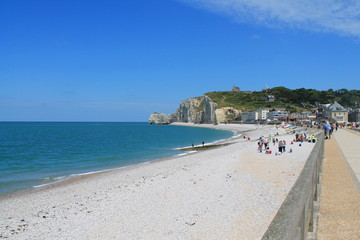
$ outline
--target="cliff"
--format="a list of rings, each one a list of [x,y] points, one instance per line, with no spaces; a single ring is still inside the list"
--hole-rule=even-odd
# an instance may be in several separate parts
[[[215,111],[217,108],[217,104],[213,102],[212,101],[209,97],[205,96],[204,96],[202,97],[191,98],[181,102],[179,107],[174,114],[177,118],[178,123],[179,122],[204,123],[216,123],[216,118]]]
[[[154,112],[150,117],[149,120],[149,124],[162,125],[164,125],[169,124],[173,122],[177,122],[177,119],[175,115],[169,115],[167,114]]]
[[[218,108],[218,104],[212,101],[212,99],[206,96],[191,98],[181,102],[179,107],[176,112],[170,115],[166,114],[153,113],[149,119],[149,124],[169,124],[173,122],[184,122],[200,124],[203,123],[212,124],[216,124],[220,122],[226,122],[229,120],[234,120],[241,112],[235,109],[231,108]]]

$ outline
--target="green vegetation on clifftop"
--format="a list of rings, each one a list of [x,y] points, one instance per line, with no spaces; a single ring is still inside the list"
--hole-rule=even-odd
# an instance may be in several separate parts
[[[333,103],[335,100],[345,107],[350,107],[354,108],[359,107],[360,101],[360,90],[350,90],[344,89],[336,90],[330,89],[326,91],[320,91],[312,89],[306,89],[302,88],[293,90],[282,87],[276,87],[268,90],[268,92],[246,92],[232,91],[210,92],[204,94],[209,97],[220,106],[218,108],[227,107],[232,107],[244,111],[253,111],[260,108],[286,108],[291,112],[307,111],[316,106],[316,103],[326,104],[327,103]],[[269,95],[275,96],[275,101],[271,102],[267,101]]]

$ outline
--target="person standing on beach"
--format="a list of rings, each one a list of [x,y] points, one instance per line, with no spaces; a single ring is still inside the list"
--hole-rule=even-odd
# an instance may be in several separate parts
[[[287,141],[283,140],[282,148],[282,152],[285,153],[286,151],[286,142]]]
[[[259,140],[258,145],[258,152],[261,153],[262,153],[262,144]]]
[[[202,143],[203,147],[205,143],[203,140]]]
[[[265,138],[264,143],[264,148],[266,149],[268,146],[269,143]]]
[[[281,154],[283,150],[283,145],[282,141],[279,141],[278,144],[278,150]]]

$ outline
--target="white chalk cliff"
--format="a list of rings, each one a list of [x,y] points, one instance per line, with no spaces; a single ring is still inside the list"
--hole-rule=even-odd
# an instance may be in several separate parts
[[[154,113],[150,116],[149,121],[150,124],[169,124],[173,122],[185,122],[201,124],[201,123],[216,124],[220,122],[227,122],[227,117],[231,111],[233,119],[233,115],[234,111],[238,114],[242,113],[237,110],[230,111],[229,112],[229,108],[224,108],[218,109],[218,104],[214,102],[206,96],[191,98],[181,102],[179,108],[172,114]]]

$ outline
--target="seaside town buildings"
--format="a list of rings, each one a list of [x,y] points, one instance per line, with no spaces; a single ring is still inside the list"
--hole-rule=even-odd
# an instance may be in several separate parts
[[[315,121],[317,116],[315,112],[302,112],[298,113],[292,113],[290,117],[293,117],[295,119],[299,119],[306,120]]]
[[[267,117],[267,119],[272,120],[277,120],[281,118],[287,117],[289,113],[288,112],[285,108],[276,108],[278,109],[274,109],[268,112]]]
[[[245,112],[241,113],[241,117],[242,121],[247,122],[263,121],[268,120],[278,120],[279,118],[288,116],[288,113],[286,109],[284,108],[262,108],[255,111],[249,112]]]
[[[267,120],[267,115],[271,109],[272,108],[262,108],[257,110],[258,114],[258,119],[261,120]]]
[[[259,115],[257,111],[253,111],[251,112],[242,112],[241,114],[241,118],[243,122],[254,122],[259,120]]]
[[[273,121],[277,120],[282,121],[304,122],[305,121],[310,122],[319,121],[317,122],[326,121],[337,122],[341,123],[350,122],[360,122],[360,108],[354,110],[345,108],[336,101],[331,104],[322,104],[316,101],[317,108],[312,109],[311,112],[290,113],[284,108],[261,108],[254,111],[240,112],[241,120],[243,122],[258,122]],[[241,91],[239,87],[233,85],[232,91],[247,93],[252,93],[252,91]],[[267,95],[267,102],[271,103],[276,101],[275,96],[271,95]],[[223,120],[219,122],[227,122],[227,113],[224,113]],[[266,88],[261,91],[265,93],[270,93],[269,89],[266,85]],[[351,104],[355,106],[360,106],[360,103],[356,102]],[[307,103],[302,103],[303,107],[306,107]]]
[[[255,111],[241,112],[241,120],[244,122],[254,122],[277,121],[306,122],[310,123],[316,121],[320,122],[323,121],[337,122],[341,123],[350,122],[360,122],[360,108],[354,110],[345,108],[336,101],[331,104],[318,104],[318,108],[313,109],[312,112],[289,113],[286,108],[262,108]]]

